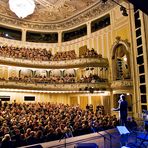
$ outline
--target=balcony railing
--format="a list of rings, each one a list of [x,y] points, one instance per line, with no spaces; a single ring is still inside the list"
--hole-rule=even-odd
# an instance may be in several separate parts
[[[34,61],[23,59],[12,58],[4,57],[0,57],[0,63],[4,65],[14,66],[18,66],[34,68],[46,68],[50,69],[51,67],[51,69],[60,68],[70,68],[87,67],[107,67],[108,65],[108,59],[106,58],[79,58],[70,60],[60,61]]]
[[[133,81],[130,79],[126,80],[125,78],[125,80],[121,80],[113,81],[111,85],[111,88],[119,88],[117,89],[121,88],[124,88],[133,87]]]
[[[11,89],[18,89],[35,90],[52,91],[81,91],[85,89],[86,88],[96,88],[98,90],[107,90],[111,87],[110,86],[108,82],[90,83],[62,83],[58,84],[60,83],[54,83],[56,84],[52,83],[53,84],[49,83],[28,83],[16,81],[0,80],[0,88]]]

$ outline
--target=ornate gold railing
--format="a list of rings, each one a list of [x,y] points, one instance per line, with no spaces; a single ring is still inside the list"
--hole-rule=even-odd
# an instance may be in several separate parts
[[[58,84],[42,83],[28,83],[16,81],[0,80],[0,88],[15,89],[23,89],[34,90],[38,90],[55,91],[76,91],[83,90],[87,87],[88,88],[96,88],[101,90],[102,89],[109,89],[110,87],[109,83],[107,82],[91,83],[68,83],[62,84],[62,83],[60,84],[56,83]]]
[[[52,68],[50,69],[59,68],[70,68],[87,67],[107,67],[108,65],[108,59],[106,58],[79,58],[70,60],[60,61],[34,61],[22,59],[12,58],[4,57],[0,57],[0,63],[4,65],[15,66],[29,67],[34,68]]]
[[[111,88],[119,88],[117,89],[121,88],[124,88],[133,87],[133,82],[130,78],[129,80],[124,79],[126,80],[121,80],[113,81],[111,84]]]

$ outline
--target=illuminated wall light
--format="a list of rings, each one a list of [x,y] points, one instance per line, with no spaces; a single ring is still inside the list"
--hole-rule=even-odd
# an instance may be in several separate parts
[[[127,61],[127,57],[126,56],[123,58],[125,62]]]

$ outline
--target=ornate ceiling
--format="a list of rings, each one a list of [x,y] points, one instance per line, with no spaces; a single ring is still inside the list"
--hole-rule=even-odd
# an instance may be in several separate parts
[[[23,19],[18,18],[14,13],[10,11],[8,3],[8,0],[0,0],[0,23],[9,25],[17,26],[34,29],[45,30],[52,30],[54,29],[59,30],[72,27],[89,20],[99,14],[108,10],[112,8],[114,4],[112,1],[107,2],[107,4],[103,4],[102,5],[101,0],[35,0],[36,5],[35,12],[31,15]]]

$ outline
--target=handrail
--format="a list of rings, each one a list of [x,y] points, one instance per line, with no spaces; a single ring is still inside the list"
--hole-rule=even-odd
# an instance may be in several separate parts
[[[0,63],[4,65],[15,66],[23,67],[38,68],[44,68],[53,69],[58,68],[56,69],[65,68],[70,68],[87,67],[108,67],[108,65],[109,63],[107,58],[79,58],[70,60],[60,61],[33,61],[24,59],[20,59],[4,57],[0,57]]]
[[[57,83],[53,84],[47,83],[28,83],[16,81],[2,80],[0,80],[0,87],[3,88],[8,88],[6,89],[10,88],[21,89],[38,90],[43,90],[50,91],[48,90],[57,91],[80,91],[80,89],[81,87],[83,91],[86,87],[89,88],[105,89],[109,89],[110,88],[110,84],[107,82],[91,83],[62,83],[64,84],[60,83],[61,84]]]

